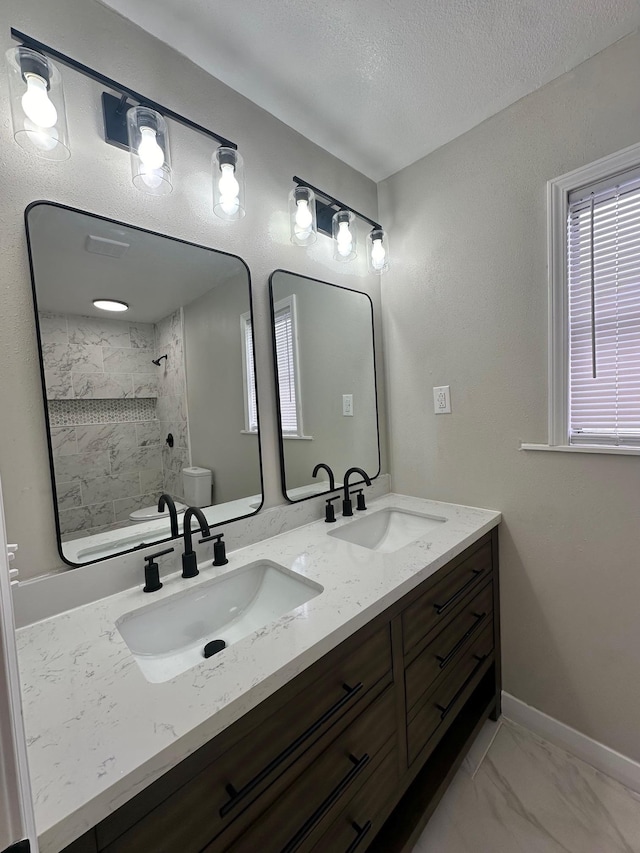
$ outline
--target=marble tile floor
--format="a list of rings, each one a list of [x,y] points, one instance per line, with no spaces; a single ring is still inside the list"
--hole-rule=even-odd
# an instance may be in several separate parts
[[[498,724],[487,723],[414,848],[413,853],[640,853],[640,796],[573,756],[510,721],[503,720]]]

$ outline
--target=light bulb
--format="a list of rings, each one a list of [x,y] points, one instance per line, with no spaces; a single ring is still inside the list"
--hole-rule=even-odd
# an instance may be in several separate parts
[[[38,126],[27,117],[24,122],[24,127],[30,141],[34,146],[43,151],[51,151],[57,146],[59,139],[56,127],[46,130]]]
[[[371,265],[376,270],[381,270],[384,268],[386,256],[386,252],[381,239],[375,239],[372,241],[371,256]]]
[[[353,246],[353,242],[348,222],[343,221],[339,223],[338,232],[336,236],[337,248],[338,253],[343,257],[347,257],[351,254]]]
[[[222,163],[220,167],[221,171],[221,176],[218,182],[218,187],[220,195],[220,206],[226,215],[232,216],[239,210],[239,198],[240,186],[235,176],[235,170],[233,165],[229,163]]]
[[[141,163],[140,176],[145,185],[154,190],[160,187],[163,181],[161,169],[148,169]]]
[[[296,209],[294,229],[297,239],[304,241],[308,240],[311,236],[312,232],[313,218],[312,213],[309,207],[307,199],[298,199],[296,202]]]
[[[55,107],[48,97],[46,81],[38,75],[29,72],[25,77],[27,84],[27,91],[22,95],[21,103],[25,114],[38,128],[51,128],[57,123],[57,112]]]
[[[161,169],[165,161],[164,151],[158,143],[156,131],[152,128],[147,126],[140,127],[141,138],[137,152],[143,167],[143,180],[145,171],[150,177],[150,173],[154,170]]]
[[[297,207],[295,218],[296,225],[301,232],[309,231],[312,225],[313,218],[306,199],[300,199],[296,201]]]

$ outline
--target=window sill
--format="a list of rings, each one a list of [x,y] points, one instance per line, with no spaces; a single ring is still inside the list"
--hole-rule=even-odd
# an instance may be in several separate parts
[[[640,447],[622,447],[598,445],[549,445],[543,444],[521,443],[520,449],[527,451],[547,451],[577,453],[601,454],[616,455],[640,455]]]
[[[309,441],[313,440],[313,436],[299,435],[286,435],[286,434],[282,437],[286,440],[304,440]],[[242,429],[241,434],[258,436],[258,431]]]

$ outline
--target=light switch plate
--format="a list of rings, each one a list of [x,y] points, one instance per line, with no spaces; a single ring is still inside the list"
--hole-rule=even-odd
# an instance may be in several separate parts
[[[353,417],[353,394],[344,394],[342,398],[343,404],[342,408],[342,412],[343,416]]]
[[[435,414],[440,414],[451,413],[450,386],[445,386],[433,387],[434,407]]]

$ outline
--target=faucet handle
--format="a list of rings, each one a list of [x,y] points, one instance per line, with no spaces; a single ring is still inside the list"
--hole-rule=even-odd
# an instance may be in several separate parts
[[[173,552],[176,550],[172,547],[150,555],[145,556],[143,560],[148,561],[150,566],[157,558]]]
[[[336,521],[335,514],[335,509],[333,505],[333,502],[340,499],[340,494],[331,498],[326,499],[325,516],[325,523],[331,523]]]
[[[219,566],[226,565],[229,561],[226,557],[226,548],[225,543],[221,540],[223,540],[224,533],[220,533],[205,537],[199,540],[199,544],[200,544],[214,540],[214,557],[213,566]]]
[[[174,552],[174,548],[170,548],[144,557],[146,563],[145,568],[145,585],[142,592],[149,593],[160,590],[163,585],[160,580],[159,575],[159,567],[156,561],[158,557]]]
[[[350,495],[357,495],[357,504],[356,509],[359,511],[363,511],[367,509],[365,500],[365,496],[363,492],[363,488],[359,488],[351,491]]]

